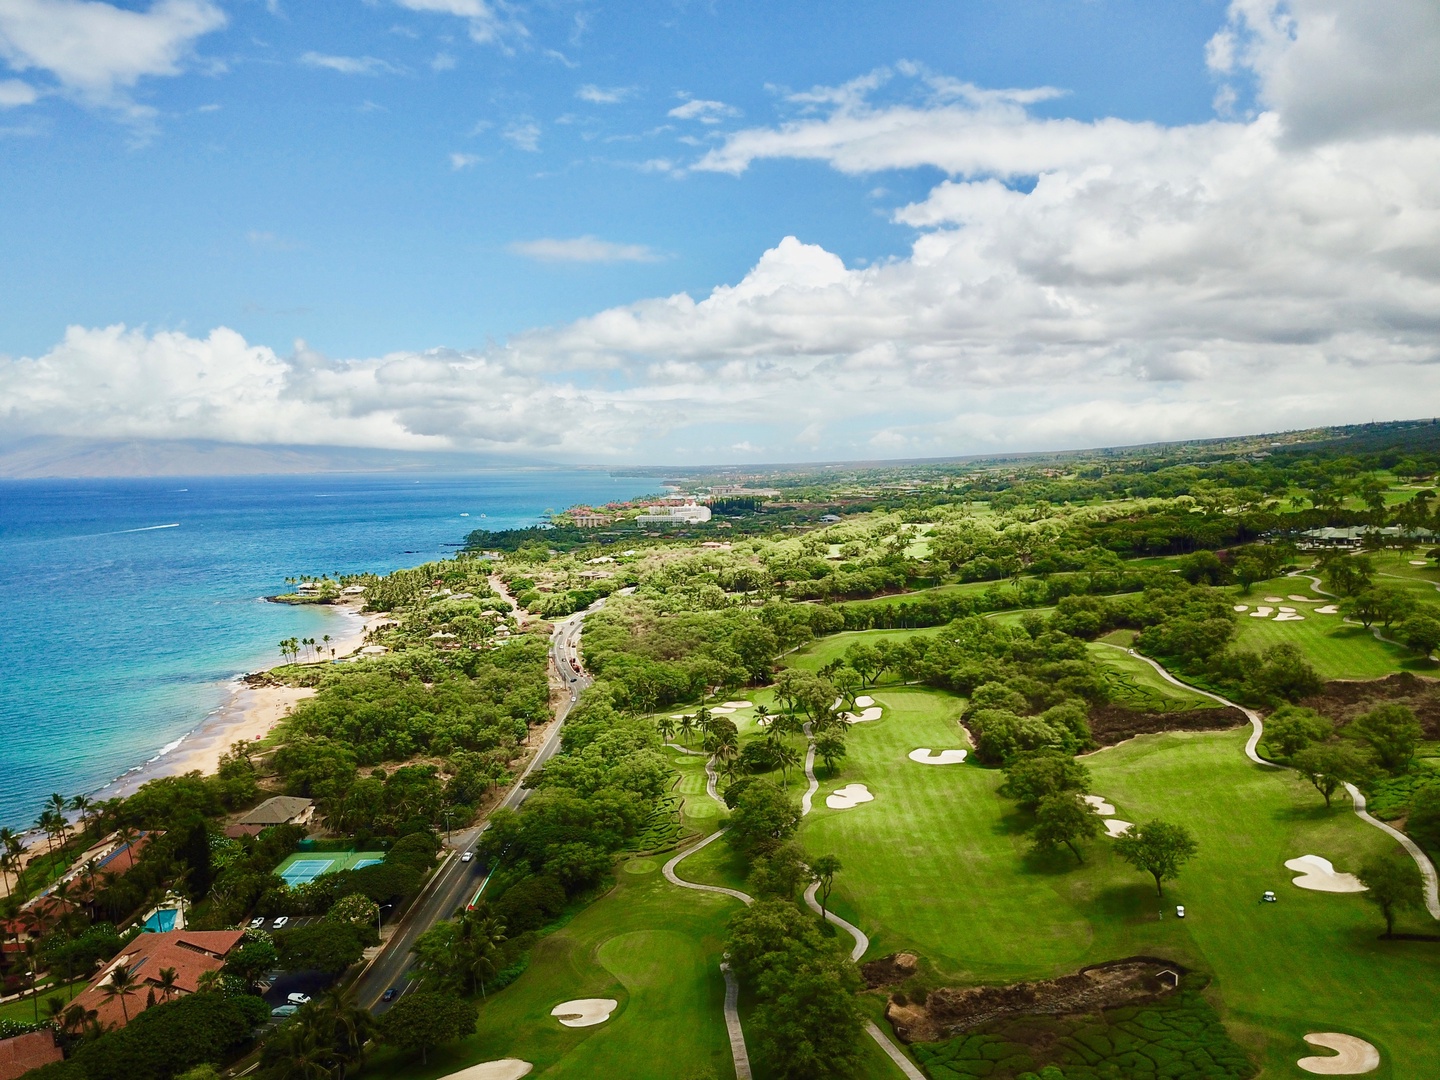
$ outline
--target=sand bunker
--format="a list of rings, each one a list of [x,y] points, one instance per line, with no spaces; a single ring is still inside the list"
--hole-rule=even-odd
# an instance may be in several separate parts
[[[1109,818],[1103,822],[1110,838],[1117,837],[1123,835],[1133,827],[1133,823],[1116,818]]]
[[[1333,604],[1329,604],[1315,608],[1314,611],[1319,614],[1337,614],[1339,609],[1337,605]]]
[[[1249,610],[1249,606],[1245,604],[1238,604],[1233,607],[1234,612],[1244,612]]]
[[[1108,802],[1101,796],[1091,794],[1083,796],[1083,800],[1093,808],[1096,813],[1103,816],[1107,816],[1115,814],[1116,810],[1114,806]]]
[[[1303,596],[1298,594],[1289,594],[1288,599],[1295,602],[1308,603],[1313,603],[1317,602],[1316,598]]]
[[[715,715],[729,715],[735,713],[737,710],[733,708],[724,706],[715,706],[710,709],[711,713]]]
[[[1285,861],[1286,868],[1302,875],[1293,879],[1293,884],[1301,888],[1317,891],[1339,893],[1365,892],[1366,888],[1354,874],[1336,872],[1331,862],[1321,857],[1313,855],[1305,855]]]
[[[607,1021],[619,1003],[614,999],[600,999],[593,998],[568,1001],[555,1006],[551,1013],[564,1026],[575,1028],[594,1026]]]
[[[964,762],[968,752],[964,749],[946,749],[937,751],[929,748],[920,748],[910,752],[908,756],[910,760],[929,765],[945,765]]]
[[[478,1064],[445,1076],[440,1080],[519,1080],[532,1072],[533,1064],[516,1058],[507,1058]]]
[[[753,703],[749,701],[739,700],[727,701],[723,703],[723,707],[735,710],[749,708],[753,708]]]
[[[1362,1039],[1339,1033],[1326,1032],[1306,1034],[1304,1040],[1313,1046],[1337,1051],[1336,1056],[1311,1056],[1300,1059],[1297,1063],[1299,1068],[1312,1074],[1331,1075],[1358,1075],[1376,1070],[1381,1062],[1379,1052],[1373,1045]]]
[[[1278,604],[1282,602],[1284,598],[1277,596],[1266,596],[1264,599],[1267,604]]]
[[[1409,560],[1409,565],[1422,567],[1428,565],[1426,560]]]
[[[1273,607],[1262,605],[1257,607],[1255,611],[1250,612],[1250,617],[1264,618],[1269,616],[1274,611]]]
[[[827,807],[838,810],[849,809],[866,802],[873,801],[873,797],[864,784],[849,784],[839,789],[827,796],[826,803]]]
[[[855,704],[857,708],[864,709],[874,705],[874,700],[871,696],[862,695],[855,698]]]
[[[847,712],[842,714],[842,719],[851,724],[872,721],[880,719],[883,714],[882,708],[877,706],[866,708],[859,714]]]
[[[1305,617],[1293,611],[1281,611],[1273,621],[1304,621]]]

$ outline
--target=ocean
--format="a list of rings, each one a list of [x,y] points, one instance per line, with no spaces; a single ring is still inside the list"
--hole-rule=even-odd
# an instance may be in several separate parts
[[[333,636],[346,616],[327,609],[267,603],[262,597],[286,591],[285,577],[390,570],[452,554],[473,528],[499,529],[534,524],[548,511],[639,496],[655,489],[654,482],[591,470],[522,469],[448,476],[370,475],[0,481],[0,825],[31,826],[50,793],[89,793],[168,750],[226,700],[238,674],[279,663],[281,638]]]

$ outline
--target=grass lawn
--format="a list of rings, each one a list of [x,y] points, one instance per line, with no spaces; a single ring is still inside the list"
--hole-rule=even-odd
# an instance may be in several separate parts
[[[894,629],[838,632],[819,638],[787,656],[783,662],[788,666],[814,671],[837,659],[841,659],[848,648],[860,641],[873,646],[881,641],[901,641],[917,635],[932,635],[938,632],[937,626],[917,629]],[[899,678],[891,672],[887,672],[881,681]]]
[[[1162,678],[1151,665],[1121,649],[1093,641],[1088,647],[1093,657],[1104,666],[1114,702],[1128,708],[1157,712],[1183,711],[1220,707],[1217,702],[1187,688],[1175,686]]]
[[[36,1006],[27,992],[26,996],[17,1000],[0,1004],[0,1020],[11,1020],[29,1023],[35,1022]],[[77,994],[86,987],[87,980],[81,979],[69,984],[72,989],[68,993],[64,982],[57,985],[42,985],[38,997],[39,1016],[42,1020],[46,1017],[45,1002],[48,997],[58,995],[65,999],[68,1003],[71,993]]]
[[[835,853],[844,861],[832,906],[872,935],[872,957],[913,948],[946,980],[996,982],[1051,976],[1094,962],[1139,954],[1165,956],[1215,975],[1213,995],[1233,1033],[1276,1076],[1298,1075],[1292,1063],[1308,1051],[1299,1037],[1307,1031],[1350,1031],[1379,1045],[1385,1062],[1374,1077],[1425,1076],[1434,1057],[1430,1002],[1440,987],[1440,943],[1378,941],[1382,923],[1375,908],[1358,896],[1311,893],[1292,887],[1282,862],[1302,854],[1318,854],[1351,871],[1373,850],[1398,850],[1391,841],[1344,809],[1327,812],[1313,790],[1292,776],[1252,765],[1243,757],[1244,732],[1148,735],[1086,757],[1096,790],[1115,804],[1120,818],[1140,823],[1156,815],[1188,824],[1200,840],[1201,854],[1157,902],[1151,880],[1119,861],[1104,838],[1086,844],[1084,866],[1067,852],[1040,858],[1029,855],[1021,817],[996,792],[1001,774],[969,765],[922,766],[905,758],[911,748],[957,746],[959,698],[918,688],[886,690],[876,696],[891,709],[884,720],[851,731],[849,760],[837,781],[822,784],[821,794],[843,783],[866,783],[876,800],[848,811],[816,810],[803,826],[802,839],[812,854]],[[1409,915],[1402,930],[1433,933],[1438,928],[1427,916]],[[1278,904],[1258,903],[1265,888],[1279,892]],[[1190,909],[1185,921],[1172,917],[1177,902]]]
[[[624,1076],[629,1080],[683,1080],[688,1074],[710,1068],[718,1078],[734,1075],[723,1019],[723,979],[719,969],[725,923],[735,910],[735,901],[671,887],[660,874],[661,857],[623,861],[617,868],[616,889],[577,914],[564,928],[542,939],[532,953],[529,969],[514,983],[482,1004],[476,1036],[433,1052],[426,1067],[417,1058],[383,1050],[366,1069],[367,1077],[429,1080],[478,1062],[513,1056],[534,1063],[536,1077],[569,1078]],[[549,1015],[555,1004],[582,997],[614,997],[620,1004],[608,1022],[591,1028],[567,1029]]]

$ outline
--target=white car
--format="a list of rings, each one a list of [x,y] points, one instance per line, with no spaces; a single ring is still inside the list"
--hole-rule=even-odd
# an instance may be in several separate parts
[[[278,930],[284,927],[288,922],[288,916],[281,916],[274,919],[273,928]]]
[[[249,927],[257,929],[263,926],[266,920],[264,916],[257,916],[249,922]]]
[[[309,995],[301,992],[293,992],[287,995],[287,1003],[292,1005],[301,1006],[309,1003],[311,999]]]
[[[298,1011],[298,1006],[288,1004],[279,1006],[271,1010],[272,1017],[277,1017],[282,1018],[292,1016]]]
[[[462,854],[461,859],[462,863],[468,863],[472,861],[474,856],[473,852],[467,851]]]
[[[1186,910],[1184,905],[1177,905],[1176,910],[1176,916],[1182,919],[1186,917]]]

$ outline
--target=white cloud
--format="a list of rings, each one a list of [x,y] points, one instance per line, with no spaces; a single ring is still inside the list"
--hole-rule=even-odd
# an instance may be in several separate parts
[[[542,261],[594,263],[634,262],[658,261],[660,256],[646,245],[613,243],[589,235],[576,238],[566,239],[545,238],[513,243],[508,248],[514,253]]]
[[[530,121],[517,121],[509,124],[502,132],[502,137],[519,149],[529,152],[538,152],[541,130],[538,124]]]
[[[667,116],[684,120],[696,120],[704,124],[716,124],[727,118],[732,118],[740,115],[739,109],[719,101],[696,99],[692,98],[668,111]]]
[[[343,74],[354,75],[372,75],[382,73],[397,73],[402,70],[384,60],[370,56],[358,57],[324,54],[310,50],[300,57],[300,63],[309,67],[330,70]]]
[[[746,443],[820,457],[923,456],[1197,437],[1432,413],[1440,388],[1440,137],[1414,103],[1377,85],[1329,128],[1306,121],[1326,90],[1329,57],[1378,48],[1373,30],[1326,19],[1315,4],[1295,0],[1285,37],[1298,52],[1253,60],[1237,12],[1232,71],[1256,73],[1264,113],[1175,127],[1108,119],[1085,122],[1031,116],[1025,91],[979,91],[913,67],[790,102],[805,113],[786,123],[730,133],[700,164],[737,174],[764,157],[811,161],[861,178],[868,191],[882,172],[928,166],[946,177],[893,216],[915,235],[909,253],[863,266],[790,236],[778,241],[735,283],[628,304],[472,352],[431,351],[332,362],[301,347],[285,358],[222,329],[201,340],[181,334],[74,328],[45,356],[0,361],[0,430],[503,449],[570,459],[674,458],[677,444],[699,461]],[[516,245],[528,257],[601,259],[617,246],[588,237]],[[1440,35],[1398,44],[1395,64],[1376,52],[1376,70],[1409,79],[1411,50],[1440,54]],[[1321,30],[1343,38],[1329,54],[1302,45]]]
[[[210,0],[155,0],[146,11],[129,10],[94,0],[5,0],[0,5],[0,57],[17,72],[42,71],[49,73],[66,93],[87,104],[115,108],[138,120],[153,114],[153,110],[133,104],[126,92],[146,76],[173,76],[182,72],[197,39],[226,25],[226,14]]]
[[[454,57],[446,53],[442,52],[436,54],[429,63],[431,69],[437,72],[453,70],[456,66],[456,61]]]
[[[467,153],[454,152],[449,155],[450,164],[453,171],[460,171],[475,166],[483,159],[478,155]]]
[[[585,84],[578,88],[575,95],[577,99],[594,104],[617,104],[623,102],[634,94],[636,88],[630,87],[602,87],[592,84]]]
[[[456,16],[467,20],[469,35],[473,41],[483,44],[499,42],[506,37],[527,37],[525,27],[514,18],[501,16],[495,7],[484,0],[394,0],[401,7],[415,12]]]
[[[21,80],[15,79],[0,80],[0,107],[6,108],[26,105],[34,103],[39,97],[38,91],[31,85]]]

